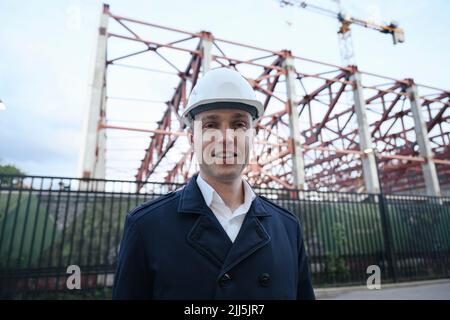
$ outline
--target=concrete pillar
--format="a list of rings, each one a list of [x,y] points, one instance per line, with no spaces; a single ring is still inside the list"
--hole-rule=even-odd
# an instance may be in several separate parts
[[[374,149],[369,131],[366,110],[366,105],[363,93],[363,88],[361,82],[361,75],[355,66],[353,69],[350,79],[353,83],[353,90],[354,106],[357,118],[358,130],[361,151],[365,151],[365,154],[362,158],[363,175],[366,191],[373,194],[380,193],[380,188],[378,176],[378,170],[375,157]]]
[[[414,127],[416,135],[416,140],[418,144],[420,156],[425,157],[426,162],[422,164],[422,168],[426,189],[427,195],[432,196],[441,196],[441,192],[435,164],[433,160],[434,155],[431,148],[426,125],[422,112],[422,107],[418,93],[417,87],[412,79],[408,79],[409,84],[406,91],[409,95],[414,122]]]
[[[287,72],[286,77],[287,100],[289,115],[289,122],[293,152],[292,157],[292,173],[294,185],[297,189],[305,190],[306,185],[303,150],[301,146],[298,109],[296,102],[297,95],[296,94],[295,84],[296,76],[293,57],[292,57],[290,52],[286,52],[286,56],[283,64]]]
[[[82,167],[82,178],[95,178],[104,179],[106,174],[105,158],[106,144],[106,134],[104,129],[99,129],[98,126],[105,118],[106,104],[106,85],[105,81],[106,75],[106,70],[107,30],[109,14],[109,9],[108,5],[104,5],[101,17],[95,59],[95,63],[93,81],[91,85],[90,100],[89,108],[86,120],[86,126],[85,130],[86,136],[84,148]]]
[[[211,65],[212,59],[211,55],[212,41],[212,37],[211,33],[207,32],[203,32],[204,37],[203,37],[201,45],[202,53],[203,54],[202,61],[202,73],[203,75],[208,71],[211,69]]]

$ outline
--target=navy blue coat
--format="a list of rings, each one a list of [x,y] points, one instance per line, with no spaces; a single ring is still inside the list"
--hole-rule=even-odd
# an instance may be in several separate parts
[[[206,204],[196,181],[196,174],[183,188],[137,207],[127,215],[124,233],[120,249],[113,293],[113,299],[311,299],[315,298],[299,221],[294,215],[261,196],[255,198],[244,220],[238,235],[233,244],[213,213]]]

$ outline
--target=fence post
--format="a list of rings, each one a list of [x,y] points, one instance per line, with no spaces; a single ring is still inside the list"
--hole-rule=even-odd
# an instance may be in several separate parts
[[[381,221],[382,230],[385,250],[388,262],[388,268],[389,272],[392,276],[394,282],[397,282],[397,273],[396,260],[394,254],[394,250],[392,242],[392,235],[390,227],[389,219],[388,214],[388,210],[385,203],[384,195],[381,193],[377,195],[378,197],[379,208]]]

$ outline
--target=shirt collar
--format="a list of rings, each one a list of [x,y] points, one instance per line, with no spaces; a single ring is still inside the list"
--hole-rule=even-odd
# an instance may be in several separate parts
[[[213,201],[217,201],[223,203],[224,203],[219,194],[202,178],[200,174],[198,174],[196,181],[208,207],[211,207]],[[243,183],[244,191],[244,206],[248,209],[250,208],[252,201],[256,198],[256,194],[254,192],[251,187],[245,179],[242,179]]]

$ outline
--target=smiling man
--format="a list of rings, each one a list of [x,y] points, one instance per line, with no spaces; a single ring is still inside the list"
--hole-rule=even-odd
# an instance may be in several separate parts
[[[198,82],[191,92],[183,117],[189,128],[188,139],[194,150],[200,169],[183,188],[137,207],[128,214],[120,250],[113,294],[114,299],[315,299],[300,224],[296,216],[265,198],[256,194],[242,176],[249,159],[253,135],[253,127],[263,114],[263,107],[249,84],[238,72],[224,68],[210,70]]]

